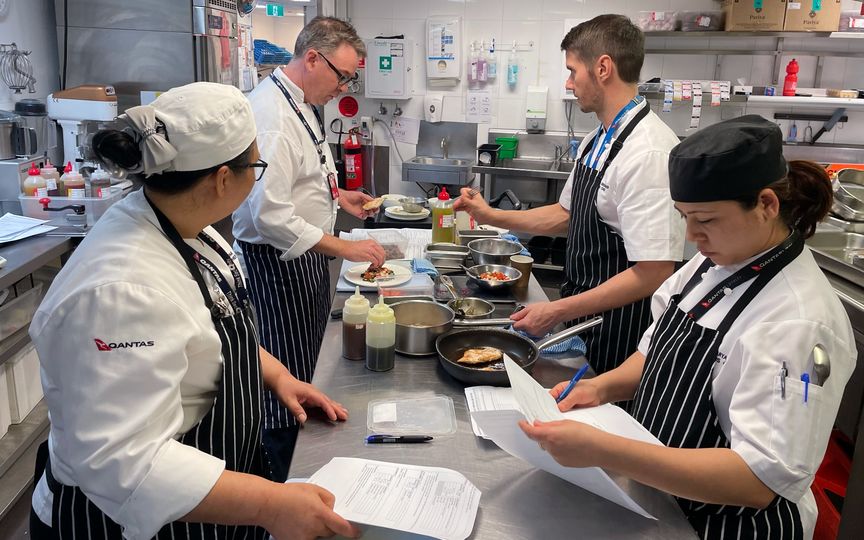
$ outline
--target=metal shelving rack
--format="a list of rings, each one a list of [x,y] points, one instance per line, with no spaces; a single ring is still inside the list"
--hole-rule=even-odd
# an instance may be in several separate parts
[[[710,39],[715,38],[772,38],[774,47],[757,49],[672,48],[661,48],[646,46],[646,54],[712,55],[717,57],[714,72],[714,79],[718,79],[723,57],[733,55],[762,56],[774,56],[772,80],[774,85],[778,85],[781,59],[784,55],[807,56],[817,56],[817,63],[814,87],[820,87],[825,57],[836,57],[859,58],[863,55],[862,51],[834,50],[811,50],[785,49],[786,39],[829,39],[833,40],[864,39],[864,33],[844,32],[723,32],[716,31],[697,32],[663,31],[665,32],[645,32],[646,38]]]

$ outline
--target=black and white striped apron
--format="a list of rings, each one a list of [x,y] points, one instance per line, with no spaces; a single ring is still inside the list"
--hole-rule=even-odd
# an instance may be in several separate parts
[[[565,269],[566,280],[561,289],[562,297],[577,295],[594,288],[635,264],[628,261],[623,238],[603,221],[597,209],[596,202],[602,180],[608,168],[622,148],[625,141],[635,127],[650,112],[647,102],[615,139],[604,163],[597,171],[584,163],[586,156],[590,154],[594,144],[589,144],[577,162],[574,173]],[[603,313],[603,324],[580,335],[586,343],[588,360],[595,372],[600,374],[615,368],[637,349],[638,342],[650,323],[650,297]],[[575,325],[597,314],[592,314],[572,321]]]
[[[804,242],[796,232],[787,241],[754,264],[744,268],[718,285],[687,313],[678,308],[679,303],[702,279],[702,275],[712,264],[710,260],[701,265],[679,294],[674,295],[656,324],[633,407],[633,416],[666,446],[680,448],[729,448],[730,444],[720,426],[712,396],[712,375],[721,342],[734,321],[753,299],[782,268],[801,253]],[[701,539],[803,539],[804,533],[797,505],[778,495],[768,508],[762,509],[703,503],[676,497],[677,501]],[[716,330],[700,326],[697,321],[724,296],[724,291],[753,279],[755,274],[755,280],[730,310]],[[777,254],[781,254],[771,264],[755,269],[762,262]]]
[[[178,441],[226,461],[226,470],[265,476],[264,457],[261,444],[261,434],[263,383],[254,315],[242,283],[237,283],[232,304],[240,307],[228,316],[220,304],[214,304],[197,264],[214,266],[184,242],[171,223],[153,206],[163,229],[186,262],[203,295],[222,345],[223,373],[212,408],[197,425],[180,437]],[[51,532],[31,533],[34,539],[122,539],[121,527],[89,500],[79,487],[61,485],[53,476],[49,460],[45,468],[46,479],[53,496]],[[164,526],[154,538],[163,539],[263,539],[268,535],[263,528],[250,526],[233,526],[175,521]],[[220,245],[203,233],[198,237],[215,250],[238,277],[234,260]],[[225,283],[220,273],[218,282],[221,289]]]
[[[251,298],[256,310],[262,347],[280,360],[297,379],[307,383],[311,382],[324,335],[331,306],[329,266],[327,256],[310,250],[294,260],[285,261],[280,258],[281,252],[268,244],[254,244],[238,241],[243,253],[249,280]],[[264,429],[274,429],[295,426],[298,422],[288,409],[283,406],[272,392],[265,390],[264,409]]]

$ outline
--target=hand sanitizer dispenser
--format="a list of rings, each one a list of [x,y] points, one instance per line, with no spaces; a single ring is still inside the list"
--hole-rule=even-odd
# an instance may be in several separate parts
[[[426,122],[436,123],[442,121],[443,107],[443,94],[437,93],[427,93],[424,97],[424,114]]]
[[[548,87],[544,86],[529,86],[527,90],[526,103],[526,130],[530,133],[540,133],[545,131],[547,112],[547,105]]]

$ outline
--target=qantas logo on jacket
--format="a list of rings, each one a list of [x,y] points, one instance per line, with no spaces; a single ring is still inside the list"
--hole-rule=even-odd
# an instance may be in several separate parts
[[[111,342],[107,343],[101,339],[95,338],[94,341],[99,352],[109,352],[115,349],[151,347],[155,346],[155,341],[135,341],[117,342],[119,343]]]

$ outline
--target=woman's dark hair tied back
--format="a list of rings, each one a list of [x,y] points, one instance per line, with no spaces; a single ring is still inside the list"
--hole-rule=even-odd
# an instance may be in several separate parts
[[[787,226],[799,230],[804,238],[809,238],[815,233],[818,223],[824,219],[830,210],[833,202],[833,191],[829,175],[823,167],[811,161],[801,160],[789,161],[787,176],[765,187],[774,191],[780,201],[780,217]],[[745,209],[752,209],[758,204],[759,193],[738,200]]]
[[[139,175],[139,180],[150,189],[167,194],[175,194],[188,190],[205,177],[223,166],[227,166],[237,173],[245,169],[251,160],[253,144],[239,155],[228,162],[204,169],[193,171],[172,171],[155,174],[149,176]],[[99,160],[105,163],[109,163],[128,171],[137,170],[143,157],[138,142],[127,132],[114,129],[103,129],[94,135],[92,144],[93,150]]]
[[[108,162],[126,170],[133,170],[138,167],[142,159],[142,154],[138,144],[130,134],[124,131],[113,129],[105,129],[99,131],[94,135],[92,143],[93,150],[100,161]]]

